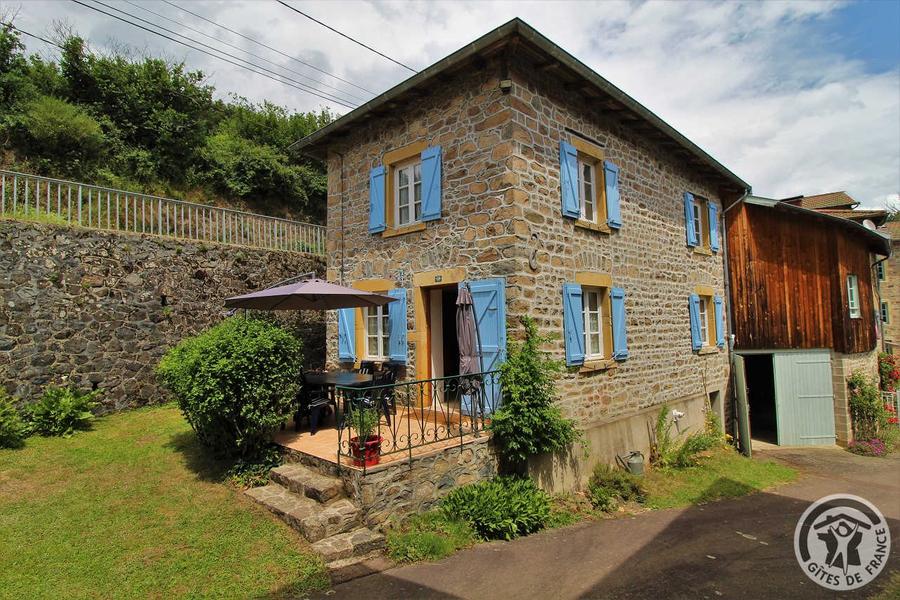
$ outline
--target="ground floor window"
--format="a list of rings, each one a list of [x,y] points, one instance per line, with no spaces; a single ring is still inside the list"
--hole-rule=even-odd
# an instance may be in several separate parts
[[[889,323],[890,314],[889,313],[889,306],[887,302],[881,302],[881,308],[880,306],[881,316],[881,320],[885,323]]]
[[[386,360],[389,355],[389,324],[387,307],[380,307],[367,308],[363,309],[363,313],[366,330],[366,358],[373,360]]]
[[[603,308],[604,294],[604,288],[594,288],[584,287],[583,292],[583,309],[585,344],[585,359],[592,359],[604,358],[605,354],[603,335],[604,312]]]

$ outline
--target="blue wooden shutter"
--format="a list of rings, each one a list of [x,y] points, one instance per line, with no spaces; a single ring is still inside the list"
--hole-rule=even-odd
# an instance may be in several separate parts
[[[563,283],[563,309],[566,364],[570,366],[583,364],[585,359],[585,344],[582,288],[579,284]]]
[[[574,146],[565,141],[560,141],[560,172],[562,207],[562,214],[568,217],[577,218],[581,217],[580,198],[578,187],[578,171],[577,152]]]
[[[477,328],[476,344],[480,339],[481,363],[484,372],[495,371],[505,362],[507,350],[506,310],[505,295],[506,279],[502,277],[469,282]],[[483,405],[481,407],[481,414],[488,417],[500,405],[501,393],[498,375],[485,376]],[[472,415],[471,397],[466,396],[461,399],[463,410]]]
[[[385,166],[379,166],[374,168],[370,171],[369,192],[370,192],[369,221],[369,225],[368,229],[370,233],[376,233],[384,231],[386,227],[385,218]]]
[[[338,357],[340,361],[346,361],[355,362],[356,358],[355,351],[355,314],[357,309],[351,308],[346,308],[338,310]]]
[[[689,307],[691,332],[692,350],[697,350],[702,349],[700,311],[700,305],[699,297],[696,293],[689,296]]]
[[[694,196],[688,192],[684,192],[684,208],[686,223],[686,231],[687,245],[693,247],[697,246],[698,244],[697,236],[693,226],[694,216]]]
[[[387,295],[398,299],[387,304],[389,327],[389,355],[391,361],[406,363],[407,359],[407,331],[408,327],[407,312],[407,290],[403,288],[395,288],[388,291]]]
[[[421,212],[421,221],[428,221],[441,219],[441,172],[442,153],[440,145],[425,149],[421,154],[422,199]]]
[[[609,227],[616,229],[621,228],[620,196],[619,191],[619,167],[607,159],[603,162],[606,197],[607,219],[607,223]]]
[[[719,249],[718,224],[717,215],[718,211],[717,207],[711,200],[708,205],[709,228],[710,242],[710,247],[713,252],[717,252]]]
[[[622,288],[615,287],[610,290],[612,320],[613,356],[614,360],[624,360],[628,358],[626,326],[625,293]]]
[[[716,343],[718,347],[723,347],[725,344],[724,311],[723,299],[719,296],[715,294],[714,299],[716,332]]]

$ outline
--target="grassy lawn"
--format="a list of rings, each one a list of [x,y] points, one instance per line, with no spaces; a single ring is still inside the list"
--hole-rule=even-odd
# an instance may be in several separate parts
[[[30,437],[24,449],[0,451],[0,598],[100,597],[117,598],[221,597],[225,598],[280,597],[328,586],[324,565],[292,531],[222,480],[225,465],[207,459],[177,409],[157,406],[99,419],[93,430],[66,439]]]
[[[645,484],[648,494],[647,507],[656,509],[681,507],[726,498],[738,497],[796,479],[796,471],[773,461],[751,460],[728,448],[713,450],[709,456],[703,458],[698,466],[681,469],[650,470],[645,477]]]

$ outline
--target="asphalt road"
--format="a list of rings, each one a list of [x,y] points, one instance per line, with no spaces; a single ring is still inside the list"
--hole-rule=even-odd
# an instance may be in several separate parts
[[[801,471],[798,481],[765,493],[683,509],[650,512],[632,517],[599,521],[542,533],[507,543],[484,543],[440,561],[396,568],[337,585],[326,597],[344,599],[528,599],[608,598],[613,599],[674,598],[723,598],[756,599],[870,597],[890,570],[900,569],[900,457],[878,459],[858,457],[838,449],[775,449],[756,454],[789,463]],[[811,502],[823,496],[842,492],[860,495],[875,504],[890,522],[892,547],[888,565],[876,582],[855,592],[836,595],[816,585],[802,573],[794,557],[793,534],[798,518]]]

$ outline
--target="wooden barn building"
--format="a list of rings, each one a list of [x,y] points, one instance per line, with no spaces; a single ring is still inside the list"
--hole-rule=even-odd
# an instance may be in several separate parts
[[[874,230],[874,224],[832,213],[834,209],[805,207],[795,199],[785,201],[749,196],[725,210],[728,277],[735,362],[735,381],[746,380],[750,435],[753,439],[784,445],[847,444],[852,438],[848,404],[847,378],[856,371],[877,374],[877,356],[882,346],[876,271],[880,262],[890,254],[890,239]],[[738,414],[746,413],[738,401]]]

